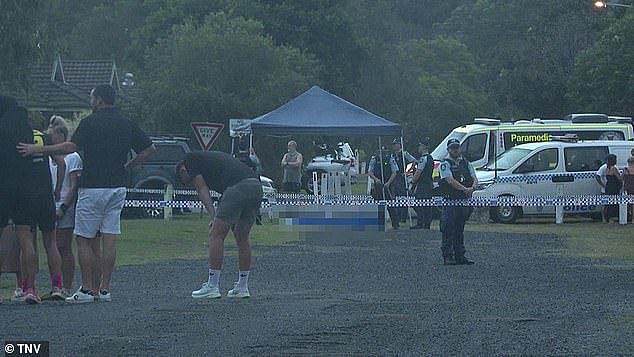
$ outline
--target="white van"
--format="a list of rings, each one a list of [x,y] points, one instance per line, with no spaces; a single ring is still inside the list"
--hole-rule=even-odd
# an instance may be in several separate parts
[[[634,141],[621,141],[606,140],[598,141],[563,142],[558,141],[524,144],[516,146],[500,155],[497,160],[493,160],[476,171],[479,184],[478,190],[473,193],[473,198],[495,198],[503,196],[531,197],[569,195],[601,195],[600,188],[595,178],[595,173],[605,160],[608,154],[615,154],[617,158],[617,167],[621,169],[627,164],[627,160],[634,145]],[[555,206],[533,207],[518,207],[499,206],[491,208],[491,217],[494,221],[508,223],[523,215],[550,215],[555,213]],[[581,213],[592,214],[600,212],[601,206],[564,206],[564,213]]]
[[[455,138],[461,142],[461,153],[477,168],[483,166],[505,151],[518,145],[534,142],[548,142],[552,136],[562,136],[568,134],[575,134],[581,140],[634,140],[634,130],[631,117],[624,117],[608,116],[604,114],[571,114],[562,119],[543,119],[521,120],[510,122],[502,122],[498,119],[480,118],[474,119],[474,124],[464,125],[453,130],[431,153],[432,157],[437,161],[444,160],[447,156],[446,144],[449,139]],[[438,175],[435,168],[435,177]]]

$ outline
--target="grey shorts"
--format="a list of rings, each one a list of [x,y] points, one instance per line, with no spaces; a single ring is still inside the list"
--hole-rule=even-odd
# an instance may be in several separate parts
[[[253,224],[259,211],[261,205],[263,194],[261,183],[257,178],[249,178],[241,181],[234,185],[227,188],[220,199],[218,204],[219,205],[215,216],[231,224],[240,223]]]

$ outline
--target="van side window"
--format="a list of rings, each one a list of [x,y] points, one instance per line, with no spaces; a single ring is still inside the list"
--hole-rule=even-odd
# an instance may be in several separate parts
[[[551,148],[549,149],[542,150],[536,153],[531,157],[519,166],[515,171],[517,173],[527,173],[548,171],[556,169],[558,164],[558,148]]]
[[[482,159],[485,155],[486,152],[487,134],[485,133],[469,136],[461,145],[461,152],[464,157],[470,162],[476,161]]]
[[[608,148],[604,146],[600,146],[596,147],[572,147],[564,149],[564,155],[566,166],[566,171],[573,172],[596,171],[602,164],[608,154]]]

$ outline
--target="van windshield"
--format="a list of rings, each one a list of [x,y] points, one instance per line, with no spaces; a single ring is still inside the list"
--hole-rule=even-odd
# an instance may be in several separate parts
[[[434,159],[439,161],[444,159],[448,156],[447,149],[447,141],[450,139],[456,139],[462,142],[462,138],[467,134],[464,132],[459,132],[455,130],[448,135],[443,140],[431,153],[431,155]]]
[[[512,167],[518,162],[529,154],[532,151],[528,149],[513,148],[499,155],[496,160],[490,160],[484,167],[480,168],[481,170],[492,171],[497,170],[501,171],[510,169]]]

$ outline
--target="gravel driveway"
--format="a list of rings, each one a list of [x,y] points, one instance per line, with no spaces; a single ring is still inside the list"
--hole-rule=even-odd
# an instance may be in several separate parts
[[[594,260],[564,256],[562,243],[554,236],[470,233],[466,235],[467,255],[477,262],[474,266],[441,266],[439,232],[400,231],[378,237],[329,234],[328,238],[316,237],[278,247],[256,247],[250,286],[252,298],[238,301],[226,299],[199,301],[188,297],[206,276],[206,262],[180,260],[151,265],[118,267],[113,280],[113,302],[77,305],[49,302],[36,306],[6,302],[0,306],[0,335],[6,339],[33,339],[50,341],[51,355],[286,355],[290,354],[435,355],[579,354],[610,355],[634,354],[634,308],[634,263],[628,262]],[[237,273],[236,256],[227,256],[221,282],[223,292],[230,288]]]

